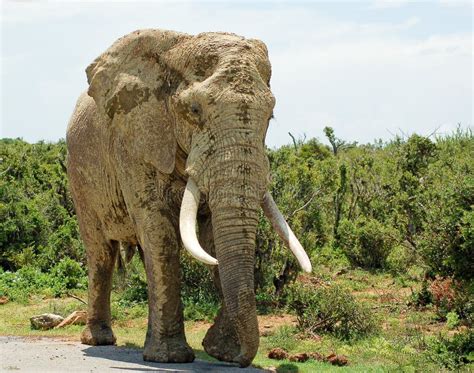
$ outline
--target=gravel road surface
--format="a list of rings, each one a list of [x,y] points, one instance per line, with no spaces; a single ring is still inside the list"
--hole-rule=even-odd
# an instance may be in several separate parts
[[[265,371],[253,368],[242,369],[234,365],[218,362],[209,362],[200,360],[187,364],[170,364],[152,363],[143,361],[141,350],[123,347],[107,346],[87,346],[77,342],[46,338],[0,337],[0,372],[59,372],[63,373],[76,372],[115,372],[119,373],[132,372],[200,372],[247,373],[261,373]]]

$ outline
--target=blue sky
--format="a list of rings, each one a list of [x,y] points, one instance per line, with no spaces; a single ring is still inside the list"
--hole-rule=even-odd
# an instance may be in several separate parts
[[[30,142],[62,139],[77,97],[87,86],[84,70],[90,62],[121,36],[139,28],[159,28],[176,30],[193,34],[205,31],[227,31],[263,40],[267,44],[273,68],[272,88],[277,100],[274,119],[271,123],[267,139],[268,146],[277,146],[291,142],[288,132],[298,136],[324,138],[322,130],[327,125],[334,127],[338,137],[363,143],[379,138],[388,139],[394,134],[411,134],[450,133],[460,122],[464,127],[472,126],[473,109],[472,44],[472,3],[468,1],[440,0],[422,1],[388,0],[341,2],[256,1],[248,2],[202,2],[196,1],[162,2],[58,1],[52,2],[2,1],[1,38],[1,137],[21,137]]]

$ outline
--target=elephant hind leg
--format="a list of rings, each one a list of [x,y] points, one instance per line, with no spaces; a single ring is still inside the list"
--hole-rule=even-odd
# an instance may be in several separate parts
[[[82,232],[84,243],[86,247],[88,266],[88,311],[87,324],[85,329],[81,335],[81,342],[90,345],[112,345],[116,343],[116,338],[111,327],[111,316],[110,297],[112,286],[112,281],[113,273],[119,250],[119,243],[116,241],[108,241],[104,239],[100,232],[95,229],[95,225],[88,225],[88,229],[94,230],[96,232]]]

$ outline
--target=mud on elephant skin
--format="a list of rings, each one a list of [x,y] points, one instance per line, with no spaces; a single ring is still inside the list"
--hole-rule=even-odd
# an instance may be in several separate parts
[[[90,89],[80,96],[67,130],[68,172],[71,190],[87,255],[89,279],[88,322],[82,337],[83,343],[95,345],[115,344],[115,337],[111,328],[110,297],[113,271],[120,245],[140,247],[145,266],[148,285],[149,315],[144,354],[144,360],[163,362],[186,362],[194,360],[194,353],[187,343],[184,333],[180,285],[179,251],[182,244],[195,258],[210,265],[223,307],[203,342],[206,352],[219,359],[249,365],[257,352],[259,340],[253,280],[255,240],[259,208],[263,209],[273,226],[298,259],[304,270],[312,270],[308,257],[281,215],[268,191],[269,166],[264,147],[264,139],[275,102],[269,86],[271,71],[266,46],[260,41],[226,33],[204,33],[194,36],[165,30],[144,30],[134,32],[119,39],[86,69]],[[196,234],[196,223],[201,226],[199,240]]]

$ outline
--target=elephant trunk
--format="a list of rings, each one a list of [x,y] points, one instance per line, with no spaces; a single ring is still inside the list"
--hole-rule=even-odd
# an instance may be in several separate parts
[[[209,185],[209,205],[212,215],[212,221],[214,241],[223,298],[228,317],[235,329],[239,342],[240,351],[232,360],[243,367],[250,365],[257,352],[259,344],[259,335],[254,288],[254,273],[256,233],[258,224],[260,207],[265,190],[268,171],[266,167],[264,148],[256,144],[251,147],[244,141],[248,132],[251,136],[251,131],[247,130],[241,134],[242,139],[225,138],[221,147],[216,150],[214,161],[210,163],[210,171],[213,176]]]
[[[259,336],[254,289],[254,261],[255,241],[257,222],[257,211],[252,209],[245,209],[245,217],[242,215],[244,210],[237,208],[221,207],[213,210],[212,220],[217,258],[219,262],[219,271],[223,296],[228,315],[236,330],[240,346],[240,353],[232,359],[243,367],[248,366],[256,355],[259,344]]]
[[[184,245],[191,255],[200,260],[209,264],[219,264],[219,273],[224,301],[228,316],[234,326],[239,340],[240,353],[232,359],[243,367],[249,366],[257,352],[259,344],[259,337],[254,288],[254,265],[256,229],[257,229],[259,200],[255,193],[244,192],[240,190],[235,192],[233,186],[238,185],[246,181],[226,180],[221,180],[220,186],[211,193],[210,202],[212,213],[212,221],[217,260],[208,255],[202,248],[197,240],[195,229],[196,217],[200,194],[194,181],[189,178],[183,198],[180,217],[180,228]]]

